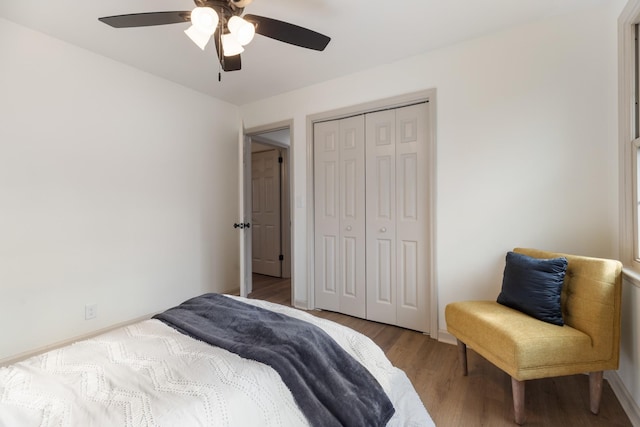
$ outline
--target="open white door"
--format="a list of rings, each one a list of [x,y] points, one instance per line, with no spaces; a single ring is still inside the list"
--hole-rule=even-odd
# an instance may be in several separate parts
[[[245,297],[252,292],[251,237],[251,219],[250,180],[248,174],[251,169],[251,139],[244,135],[244,128],[239,139],[239,221],[238,225],[239,241],[239,264],[240,296]]]
[[[251,156],[251,180],[252,220],[251,226],[252,242],[252,271],[259,274],[275,277],[282,277],[282,264],[283,258],[281,244],[281,172],[282,158],[278,149],[272,149],[267,151],[253,152]]]

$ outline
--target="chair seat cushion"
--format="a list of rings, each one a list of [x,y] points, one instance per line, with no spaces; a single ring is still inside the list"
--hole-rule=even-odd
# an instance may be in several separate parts
[[[453,335],[492,363],[518,380],[523,380],[588,372],[595,356],[590,337],[584,333],[567,325],[559,326],[544,322],[493,301],[465,301],[447,304],[445,314],[448,332]]]

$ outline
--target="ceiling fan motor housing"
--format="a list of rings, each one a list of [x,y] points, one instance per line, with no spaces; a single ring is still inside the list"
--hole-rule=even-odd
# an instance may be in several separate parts
[[[227,10],[242,11],[247,5],[251,4],[253,0],[193,0],[197,7],[210,7],[216,10],[220,10],[223,9]]]
[[[251,3],[253,1],[251,0],[193,0],[197,7],[208,7],[213,9],[218,13],[220,20],[220,24],[224,27],[225,25],[232,16],[240,16],[244,10],[244,5]]]
[[[239,8],[243,8],[250,4],[254,0],[230,0],[230,1],[235,7]]]
[[[232,16],[238,16],[243,14],[244,9],[239,7],[234,4],[236,2],[233,0],[193,0],[197,7],[209,7],[217,12],[220,22],[220,26],[226,30],[226,24]]]

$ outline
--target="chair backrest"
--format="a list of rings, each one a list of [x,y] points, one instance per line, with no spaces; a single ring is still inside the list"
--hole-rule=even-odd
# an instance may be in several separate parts
[[[622,265],[619,261],[550,252],[535,249],[515,248],[515,252],[542,259],[565,257],[568,263],[562,291],[562,307],[564,323],[591,336],[594,351],[603,361],[608,360],[615,361],[615,366],[611,369],[616,369],[618,364],[620,345],[621,301],[622,279]]]

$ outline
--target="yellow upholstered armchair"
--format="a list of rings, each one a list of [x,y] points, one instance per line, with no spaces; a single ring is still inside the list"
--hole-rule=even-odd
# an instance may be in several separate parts
[[[526,380],[584,373],[590,373],[590,410],[596,415],[599,411],[604,370],[618,370],[619,357],[621,298],[621,265],[619,261],[578,256],[531,249],[517,248],[508,253],[501,293],[497,301],[465,301],[448,304],[445,309],[447,329],[457,340],[463,374],[467,376],[467,346],[511,376],[515,420],[519,425],[525,421],[524,401]],[[539,278],[549,279],[553,283],[541,292]],[[530,282],[528,275],[530,265],[538,271]],[[561,314],[553,312],[555,302]],[[528,286],[530,294],[520,292]]]

